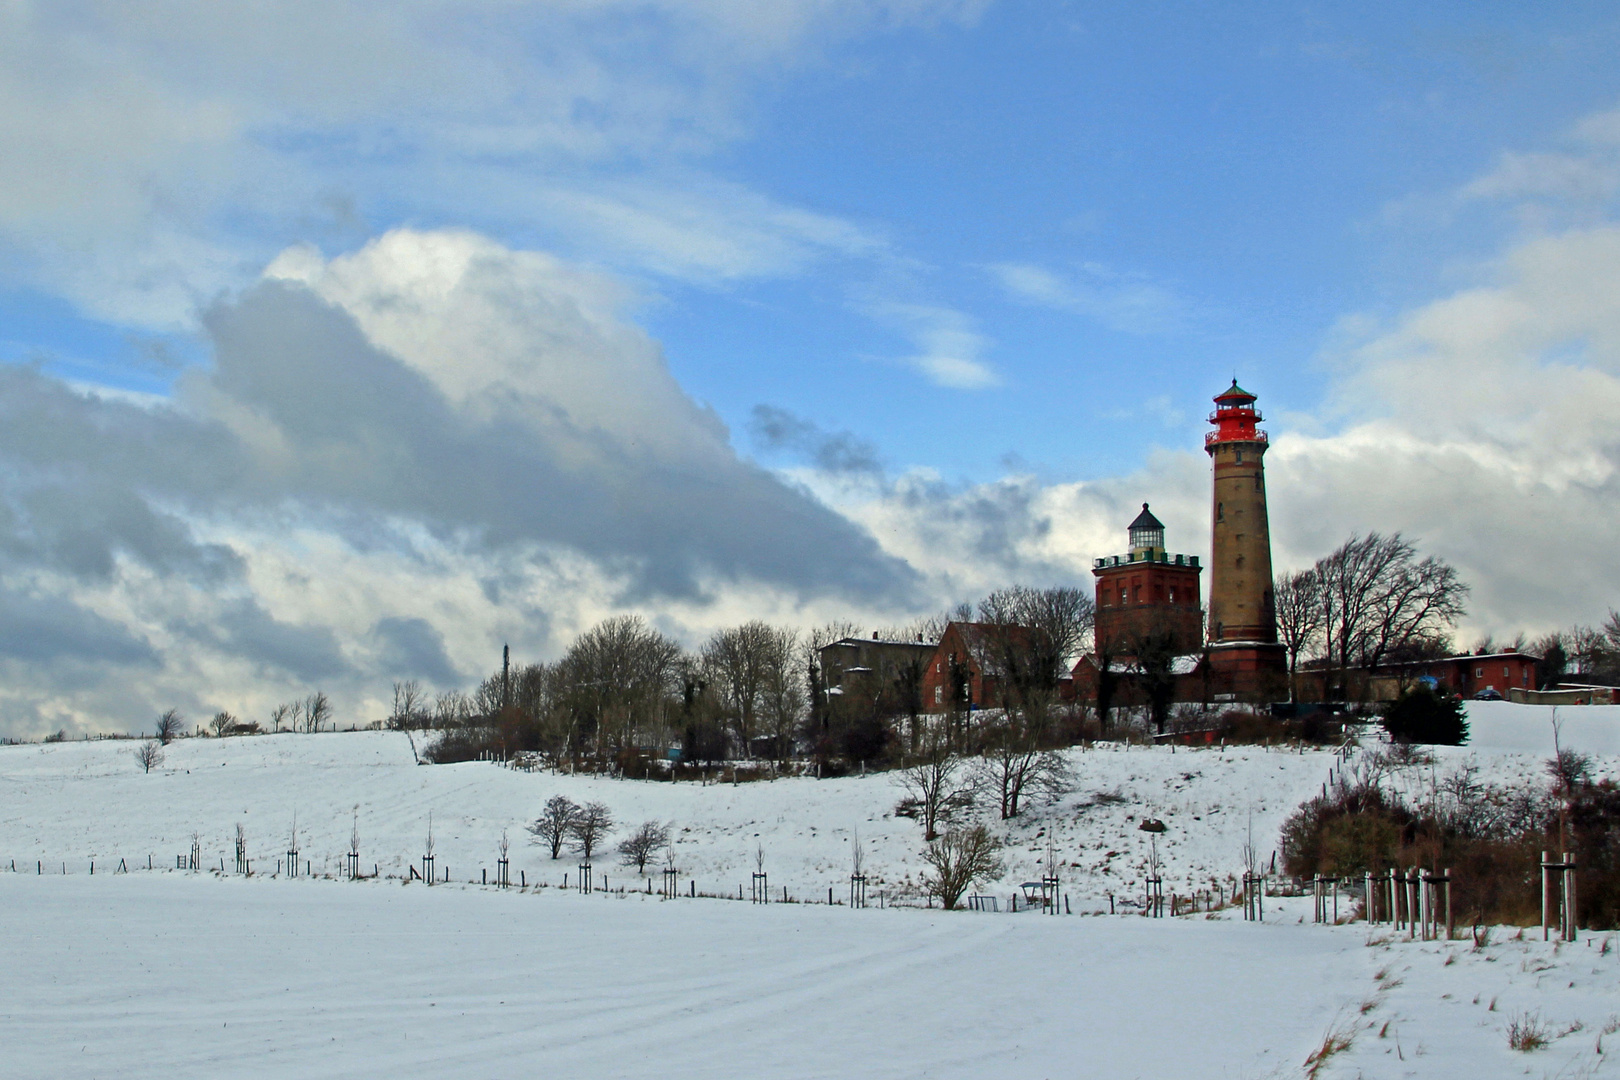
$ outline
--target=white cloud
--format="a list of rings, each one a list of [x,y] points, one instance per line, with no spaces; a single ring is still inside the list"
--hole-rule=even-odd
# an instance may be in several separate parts
[[[520,5],[500,0],[381,5],[352,0],[302,0],[269,6],[179,0],[157,5],[16,2],[0,5],[0,253],[14,277],[67,297],[95,316],[165,328],[188,323],[199,301],[245,282],[275,249],[314,230],[353,227],[353,213],[333,214],[335,202],[386,215],[531,228],[538,222],[565,231],[578,217],[655,271],[724,277],[791,267],[816,251],[866,243],[844,223],[695,176],[678,183],[673,212],[654,211],[646,191],[603,183],[627,174],[684,176],[679,167],[746,132],[749,94],[755,83],[812,61],[828,42],[895,26],[971,21],[983,5],[959,0],[795,0],[767,5],[606,0]]]
[[[1119,274],[1097,264],[1084,264],[1077,276],[1061,276],[1041,267],[1024,263],[998,263],[987,267],[1007,292],[1022,302],[1074,312],[1095,320],[1112,329],[1133,333],[1155,333],[1170,328],[1181,318],[1182,305],[1168,289],[1139,278]]]
[[[981,358],[991,341],[976,330],[970,317],[952,309],[926,304],[883,302],[868,305],[867,312],[879,320],[895,326],[910,340],[917,351],[901,359],[938,385],[953,389],[976,390],[1000,386],[1001,380],[995,369]]]

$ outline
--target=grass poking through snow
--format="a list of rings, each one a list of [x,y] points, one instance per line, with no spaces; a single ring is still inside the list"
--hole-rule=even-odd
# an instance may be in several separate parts
[[[1516,1015],[1510,1020],[1507,1031],[1509,1048],[1517,1051],[1528,1052],[1544,1048],[1550,1041],[1550,1032],[1537,1013],[1529,1012]]]

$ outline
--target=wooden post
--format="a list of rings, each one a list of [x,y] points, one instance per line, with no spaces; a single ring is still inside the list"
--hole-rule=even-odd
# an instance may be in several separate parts
[[[1550,939],[1549,902],[1550,869],[1551,869],[1550,855],[1548,851],[1543,850],[1541,854],[1541,891],[1542,925],[1545,941]]]

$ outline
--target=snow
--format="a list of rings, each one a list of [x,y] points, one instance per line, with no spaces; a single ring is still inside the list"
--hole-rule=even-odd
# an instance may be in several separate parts
[[[167,748],[164,762],[148,776],[134,764],[129,741],[0,747],[0,867],[48,865],[86,873],[90,866],[172,866],[197,835],[205,867],[234,866],[235,826],[243,823],[255,872],[272,872],[288,848],[296,815],[301,860],[317,875],[339,873],[357,820],[364,869],[401,876],[423,856],[431,813],[437,866],[463,882],[493,871],[502,830],[511,838],[511,877],[560,885],[578,859],[550,860],[523,829],[552,794],[606,803],[623,829],[653,818],[673,824],[675,865],[701,891],[733,894],[749,885],[760,848],[773,893],[800,900],[847,895],[854,836],[859,835],[872,894],[914,893],[922,839],[918,823],[893,813],[903,793],[888,773],[824,780],[806,777],[707,785],[519,772],[489,762],[417,767],[405,735],[387,731],[180,740]],[[1251,832],[1262,859],[1268,857],[1282,819],[1323,783],[1335,758],[1329,750],[1271,751],[1258,747],[1167,749],[1102,744],[1068,753],[1075,789],[1054,802],[1033,798],[1022,816],[1007,824],[1006,874],[989,888],[1006,900],[1018,883],[1038,877],[1051,843],[1076,910],[1103,911],[1136,895],[1153,841],[1136,827],[1147,817],[1170,827],[1157,841],[1167,889],[1183,893],[1236,875]],[[611,844],[594,859],[597,880],[644,887],[645,878],[617,864]]]
[[[1034,876],[1052,844],[1076,918],[826,905],[847,895],[851,839],[858,831],[873,895],[915,906],[921,827],[893,812],[901,793],[888,775],[704,785],[517,772],[489,763],[417,767],[405,735],[368,732],[180,740],[150,775],[139,772],[126,741],[0,747],[0,871],[0,899],[9,921],[0,941],[0,1038],[7,1076],[483,1075],[704,1076],[1294,1076],[1331,1030],[1351,1037],[1320,1076],[1602,1075],[1599,1039],[1620,1006],[1620,954],[1599,936],[1563,946],[1497,929],[1489,946],[1392,940],[1384,927],[1311,925],[1308,900],[1269,899],[1263,926],[1234,918],[1079,917],[1082,913],[1133,912],[1152,836],[1136,826],[1156,817],[1167,890],[1180,894],[1230,880],[1249,837],[1267,859],[1284,817],[1326,781],[1338,760],[1330,751],[1100,746],[1068,753],[1074,789],[996,827],[1008,839],[1006,875],[986,889],[1003,897]],[[626,829],[650,818],[673,822],[683,885],[734,897],[762,848],[773,894],[818,902],[768,905],[557,889],[577,859],[550,860],[521,829],[554,793],[607,803]],[[1541,778],[1552,741],[1551,707],[1471,702],[1472,745],[1445,749],[1398,781],[1412,789],[1466,763],[1493,784]],[[1562,745],[1596,754],[1600,774],[1620,775],[1620,708],[1562,708]],[[337,875],[357,819],[364,867],[385,877],[357,883],[275,875],[296,813],[302,855],[316,875]],[[438,861],[453,881],[431,889],[399,879],[421,856],[431,813]],[[1507,1023],[1532,1012],[1549,1031],[1550,1046],[1526,1055],[1507,1049]],[[502,830],[512,838],[512,878],[532,887],[503,892],[470,884],[493,867]],[[644,890],[646,878],[599,853],[596,880]],[[255,876],[229,874],[236,823],[245,825]],[[173,871],[195,834],[210,874]]]

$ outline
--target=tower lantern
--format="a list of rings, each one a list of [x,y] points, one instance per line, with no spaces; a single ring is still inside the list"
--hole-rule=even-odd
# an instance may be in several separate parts
[[[1141,558],[1154,552],[1163,551],[1165,546],[1164,526],[1150,511],[1147,503],[1143,503],[1141,513],[1132,522],[1129,527],[1129,548],[1133,556]]]

